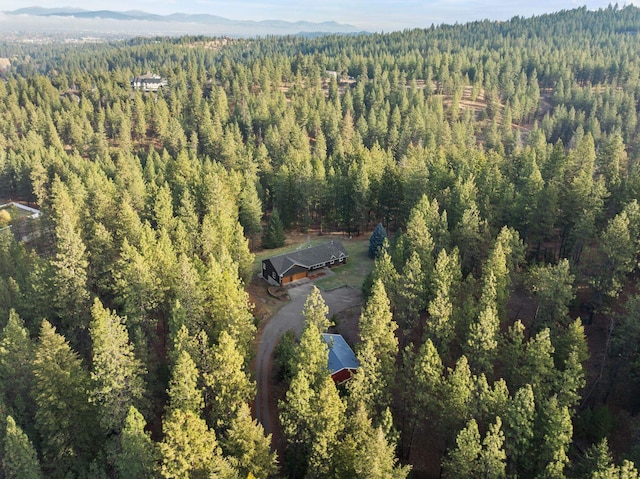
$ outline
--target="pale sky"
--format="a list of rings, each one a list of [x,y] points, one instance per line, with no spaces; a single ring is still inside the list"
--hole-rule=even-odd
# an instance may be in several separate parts
[[[134,9],[158,14],[183,13],[206,13],[236,20],[278,20],[295,21],[302,20],[314,22],[331,21],[352,24],[364,30],[388,31],[417,27],[427,27],[433,24],[463,22],[486,19],[495,20],[506,20],[516,15],[527,17],[585,5],[590,9],[605,8],[612,1],[606,0],[495,0],[486,1],[472,0],[424,0],[420,1],[402,0],[281,0],[277,1],[223,0],[132,0],[0,0],[0,11],[11,11],[19,8],[36,6],[49,8],[66,6],[92,10],[124,11]],[[634,1],[619,1],[620,6]]]

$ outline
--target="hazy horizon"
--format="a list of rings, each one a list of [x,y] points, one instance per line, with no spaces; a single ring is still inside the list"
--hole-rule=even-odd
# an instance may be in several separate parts
[[[497,0],[486,2],[474,0],[436,0],[414,1],[404,0],[393,2],[377,0],[357,0],[347,3],[336,0],[326,0],[318,2],[288,0],[257,2],[248,0],[230,1],[198,0],[139,0],[134,3],[122,0],[42,0],[37,3],[32,0],[4,0],[1,11],[11,11],[28,7],[60,8],[67,7],[89,10],[106,10],[117,11],[140,10],[150,13],[162,15],[177,13],[216,15],[234,20],[260,21],[264,20],[305,21],[317,23],[328,21],[350,24],[362,30],[377,31],[401,30],[406,28],[427,27],[432,24],[461,23],[478,20],[506,20],[517,15],[527,17],[585,6],[590,9],[606,8],[611,2],[607,0],[582,1],[566,0],[533,2]],[[618,2],[620,8],[637,1]]]

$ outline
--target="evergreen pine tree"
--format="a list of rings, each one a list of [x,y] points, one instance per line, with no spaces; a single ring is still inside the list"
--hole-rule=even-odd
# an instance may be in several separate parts
[[[362,366],[369,369],[369,380],[379,379],[380,383],[376,384],[378,391],[372,391],[375,398],[374,402],[376,409],[367,411],[374,417],[374,411],[381,412],[388,404],[392,385],[390,379],[395,377],[395,364],[398,353],[398,339],[395,334],[398,326],[393,319],[388,298],[382,281],[376,280],[373,285],[371,293],[366,305],[361,314],[359,324],[362,346],[358,352],[361,363],[367,360],[366,356],[373,354],[375,358],[375,368],[371,365]]]
[[[457,249],[449,255],[443,248],[438,255],[435,265],[432,280],[433,284],[434,296],[428,305],[429,320],[425,323],[426,335],[431,338],[438,350],[443,354],[447,352],[450,342],[453,338],[455,327],[455,321],[453,316],[455,295],[459,287],[461,273]]]
[[[411,434],[420,420],[427,419],[431,421],[438,421],[441,406],[444,368],[437,350],[430,339],[427,339],[420,348],[418,353],[414,356],[410,345],[405,351],[405,365],[409,370],[406,380],[408,384],[405,388],[409,411],[409,420],[412,429]]]
[[[88,465],[89,459],[98,445],[94,438],[95,425],[95,415],[89,401],[88,392],[89,377],[79,358],[62,336],[45,320],[42,324],[40,335],[32,363],[35,378],[32,394],[36,404],[35,425],[42,438],[41,449],[45,472],[54,477],[63,477],[71,471],[84,471]]]
[[[5,479],[42,479],[42,475],[35,448],[27,436],[15,422],[11,416],[7,416],[7,422],[6,433],[4,441],[2,464]]]
[[[308,420],[311,436],[308,478],[322,478],[327,476],[332,468],[332,458],[337,454],[340,435],[344,427],[345,406],[340,397],[333,379],[327,374],[315,392],[311,402],[311,409],[312,413]]]
[[[5,405],[11,410],[14,417],[23,423],[29,420],[35,409],[32,399],[29,394],[33,381],[33,374],[31,363],[34,347],[22,320],[15,310],[11,310],[7,324],[0,335],[0,392],[3,396]]]
[[[496,417],[496,422],[489,425],[485,438],[481,443],[477,422],[473,418],[467,423],[467,427],[460,431],[456,439],[456,448],[451,451],[448,457],[444,462],[445,477],[453,479],[481,479],[485,478],[500,479],[505,477],[506,455],[503,448],[504,435],[501,429],[502,423],[500,417]]]
[[[466,479],[478,477],[479,469],[479,457],[482,451],[482,447],[477,423],[475,419],[471,419],[465,428],[460,431],[456,438],[456,447],[449,454],[443,465],[445,470],[445,477],[452,479]]]
[[[372,416],[389,402],[388,394],[389,390],[386,379],[382,375],[382,369],[380,366],[377,352],[375,351],[373,342],[367,341],[358,348],[357,357],[360,364],[354,376],[346,385],[349,392],[349,397],[351,401],[356,401],[364,406],[367,413]]]
[[[266,249],[271,249],[283,247],[286,239],[283,224],[277,209],[274,209],[270,218],[266,229],[264,230],[262,240],[262,247]]]
[[[169,407],[163,421],[164,439],[159,445],[162,458],[161,473],[165,479],[184,478],[232,477],[233,469],[223,457],[214,431],[209,429],[201,414],[204,403],[202,393],[197,384],[199,372],[187,351],[181,351],[173,370],[168,392],[169,398]]]
[[[157,464],[159,456],[156,444],[152,441],[149,434],[144,430],[145,424],[144,417],[139,413],[135,407],[131,406],[127,414],[120,437],[120,447],[114,461],[116,470],[118,471],[120,477],[134,479],[152,479],[157,477]]]
[[[118,431],[123,426],[130,406],[133,402],[141,399],[144,392],[144,385],[141,377],[144,371],[141,362],[135,358],[133,348],[128,339],[128,333],[122,319],[113,312],[103,307],[96,297],[92,310],[92,320],[90,324],[90,332],[93,345],[93,356],[91,376],[93,385],[91,394],[92,400],[100,409],[101,425],[107,432]]]
[[[53,209],[52,218],[55,225],[55,235],[56,253],[51,262],[54,273],[53,281],[54,289],[53,296],[57,314],[61,320],[63,334],[74,340],[74,344],[78,343],[80,335],[87,327],[86,309],[89,303],[89,296],[87,290],[87,269],[88,265],[86,249],[85,245],[80,234],[80,219],[76,211],[79,206],[74,204],[74,200],[60,180],[56,178],[52,187]]]
[[[397,295],[397,316],[400,320],[400,326],[404,332],[405,336],[411,336],[416,329],[419,322],[420,315],[426,306],[426,277],[424,273],[421,259],[416,251],[412,251],[403,267],[398,286]]]
[[[232,419],[236,417],[242,405],[252,401],[255,395],[255,385],[244,370],[245,359],[237,348],[235,340],[224,330],[220,335],[218,345],[214,347],[211,363],[211,369],[209,373],[203,373],[204,380],[208,393],[206,398],[210,398],[207,405],[210,410],[210,422],[217,431],[226,429]]]
[[[277,454],[271,451],[271,434],[265,436],[263,426],[251,417],[251,412],[247,403],[242,403],[239,408],[236,415],[230,422],[230,427],[223,445],[224,450],[231,464],[241,473],[241,477],[247,477],[250,472],[257,479],[265,479],[277,473]]]
[[[245,233],[249,238],[262,232],[262,227],[261,223],[262,215],[262,205],[256,189],[255,183],[249,175],[245,175],[239,198],[239,221],[243,228]]]
[[[174,366],[168,392],[169,398],[169,411],[179,410],[190,411],[199,416],[203,408],[204,404],[201,390],[198,387],[198,380],[199,372],[194,362],[186,351],[181,351]]]
[[[315,322],[308,322],[301,336],[299,344],[296,349],[294,359],[293,367],[294,375],[304,371],[311,383],[312,389],[320,384],[324,377],[328,375],[328,349]]]
[[[330,320],[327,317],[329,310],[318,288],[314,286],[310,294],[308,295],[303,308],[303,314],[306,324],[313,322],[320,332],[326,332],[332,324]]]
[[[228,469],[222,456],[214,432],[208,428],[205,421],[196,413],[190,410],[180,409],[170,412],[163,424],[164,439],[160,446],[162,457],[161,475],[164,479],[185,478],[198,478],[219,477],[214,474],[221,469]]]
[[[369,240],[369,248],[368,252],[370,258],[377,258],[383,245],[384,239],[387,238],[387,233],[382,223],[378,223],[378,224],[372,233]]]
[[[353,411],[349,411],[346,422],[344,437],[340,445],[339,452],[334,459],[336,464],[335,477],[347,477],[357,479],[404,479],[410,471],[410,467],[397,465],[397,460],[395,456],[395,445],[389,442],[384,433],[382,427],[374,427],[362,404],[356,403]]]
[[[292,380],[284,400],[279,403],[279,416],[283,432],[289,444],[287,462],[292,473],[299,472],[303,473],[308,463],[308,458],[312,439],[309,422],[312,414],[312,401],[314,393],[311,387],[308,375],[303,371],[299,371]]]
[[[203,325],[209,337],[214,341],[218,340],[220,334],[225,331],[233,338],[240,353],[247,364],[250,353],[252,342],[255,336],[256,328],[249,301],[249,296],[244,287],[242,281],[238,276],[237,264],[227,253],[215,258],[209,258],[209,265],[200,283],[204,296],[204,307],[209,316],[209,320]]]
[[[534,434],[535,404],[532,387],[528,384],[516,391],[514,398],[510,401],[505,414],[505,450],[509,459],[508,467],[508,471],[510,478],[516,474],[525,477],[533,476],[532,472],[535,462],[533,455],[532,446]]]
[[[539,477],[545,477],[551,479],[564,478],[564,469],[569,460],[567,453],[572,440],[573,430],[570,413],[567,406],[561,406],[554,395],[541,406],[539,413],[539,424],[536,429],[537,438],[540,445],[537,453],[539,472]]]

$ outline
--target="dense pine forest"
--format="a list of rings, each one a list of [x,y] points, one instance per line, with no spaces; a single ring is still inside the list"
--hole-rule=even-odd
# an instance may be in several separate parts
[[[41,210],[39,219],[22,218],[17,207],[0,210],[0,478],[433,478],[638,478],[640,459],[640,299],[637,286],[640,251],[640,8],[614,6],[597,12],[582,8],[550,15],[367,35],[236,39],[195,37],[141,39],[100,45],[0,43],[0,53],[11,65],[0,73],[0,205],[13,201]],[[256,338],[264,322],[246,288],[257,279],[254,253],[283,242],[283,233],[368,235],[381,223],[372,239],[373,270],[365,281],[355,350],[361,367],[346,385],[336,386],[327,373],[327,350],[320,336],[332,324],[318,289],[306,299],[302,337],[278,348],[283,370],[276,431],[284,445],[277,450],[254,414]],[[155,92],[133,89],[130,79],[148,72],[166,78],[168,85]]]

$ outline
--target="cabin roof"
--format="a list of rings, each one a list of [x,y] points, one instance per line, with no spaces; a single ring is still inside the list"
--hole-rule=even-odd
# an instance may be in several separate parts
[[[356,369],[359,367],[359,363],[353,351],[342,336],[338,334],[323,333],[322,337],[329,349],[329,356],[328,365],[330,373],[333,374],[344,369]]]
[[[268,259],[271,263],[278,274],[282,275],[293,267],[298,266],[307,270],[312,268],[313,266],[323,264],[332,260],[338,261],[341,258],[348,258],[348,253],[340,241],[332,240],[332,241],[319,245],[272,257]]]

